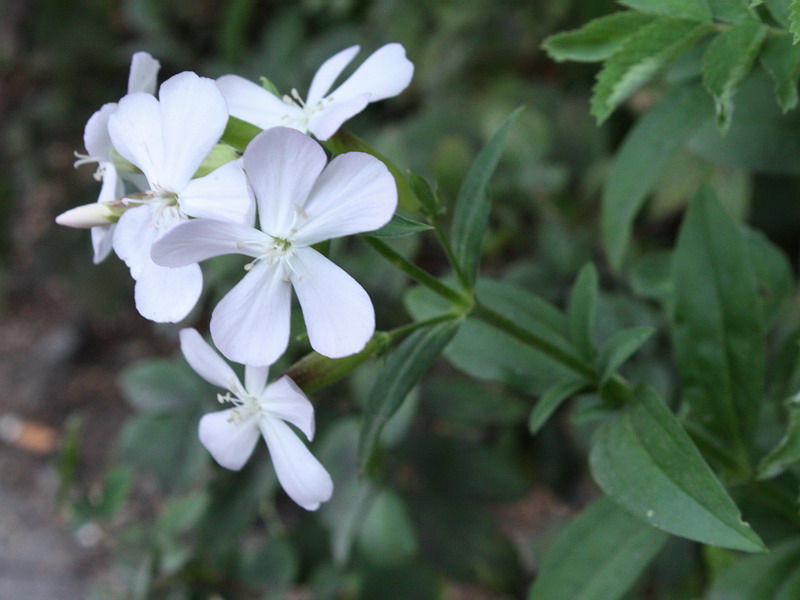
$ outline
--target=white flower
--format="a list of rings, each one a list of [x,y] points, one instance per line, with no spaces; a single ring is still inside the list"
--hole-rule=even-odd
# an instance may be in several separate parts
[[[107,103],[94,113],[87,123],[84,132],[84,144],[87,151],[86,155],[77,154],[76,166],[89,163],[98,163],[95,179],[102,180],[102,186],[97,202],[110,202],[121,197],[124,192],[123,183],[112,161],[112,145],[108,130],[108,119],[117,109],[117,103]],[[129,74],[128,93],[144,92],[154,95],[157,75],[161,64],[147,52],[138,52],[133,55]],[[93,261],[97,264],[106,258],[111,251],[115,224],[92,227],[91,232],[94,254]]]
[[[232,408],[206,415],[199,421],[199,439],[220,465],[228,469],[240,470],[254,451],[260,432],[265,439],[279,481],[286,492],[296,503],[308,510],[315,510],[332,496],[333,485],[329,474],[286,423],[294,425],[311,441],[314,435],[314,406],[287,375],[266,386],[269,368],[245,366],[245,385],[243,386],[231,368],[202,338],[195,329],[184,329],[180,332],[181,348],[187,361],[198,374],[213,385],[228,390],[227,394],[218,396],[220,402],[233,404]]]
[[[203,160],[218,141],[226,126],[228,114],[224,99],[213,82],[188,71],[174,76],[161,85],[158,100],[152,95],[140,92],[125,96],[120,102],[117,111],[109,117],[109,133],[116,151],[143,172],[147,182],[147,191],[126,198],[124,202],[141,205],[128,210],[120,217],[113,242],[114,250],[128,265],[136,282],[135,293],[136,307],[143,316],[156,322],[177,322],[184,318],[194,306],[202,290],[202,275],[198,264],[188,264],[178,269],[168,269],[154,263],[149,256],[152,244],[175,225],[191,217],[208,217],[227,221],[252,223],[255,209],[247,191],[246,179],[239,165],[234,162],[226,164],[204,177],[191,179]]]
[[[377,229],[390,219],[396,207],[397,193],[393,177],[382,163],[370,155],[354,152],[338,156],[326,167],[326,155],[321,146],[309,137],[292,129],[279,127],[262,132],[248,146],[243,157],[244,167],[257,201],[261,229],[209,219],[198,219],[181,224],[155,244],[152,251],[153,260],[165,266],[178,267],[223,254],[241,253],[255,258],[246,268],[249,272],[219,303],[212,314],[211,333],[217,347],[230,360],[251,365],[271,365],[287,348],[289,334],[291,288],[298,295],[312,347],[323,355],[336,358],[359,352],[375,331],[374,309],[367,294],[355,280],[311,246],[328,239]]]
[[[380,48],[367,58],[351,76],[332,92],[328,93],[337,78],[358,52],[360,47],[356,45],[342,51],[325,61],[314,76],[306,101],[302,100],[296,90],[292,90],[292,96],[284,96],[282,100],[260,86],[237,75],[228,75],[218,78],[217,83],[228,104],[231,115],[266,129],[277,126],[284,126],[311,133],[321,140],[326,140],[334,134],[345,121],[362,111],[367,104],[398,95],[409,85],[415,66],[406,58],[404,49],[400,44],[392,43]]]

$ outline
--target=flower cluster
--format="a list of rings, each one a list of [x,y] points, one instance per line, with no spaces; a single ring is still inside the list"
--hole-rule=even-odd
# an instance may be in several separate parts
[[[237,470],[247,461],[261,433],[268,447],[279,480],[287,494],[302,507],[312,511],[331,496],[333,486],[329,475],[287,423],[312,440],[314,433],[314,406],[286,375],[267,385],[268,369],[286,350],[290,333],[291,289],[298,297],[312,349],[333,359],[360,352],[375,332],[375,313],[368,295],[354,279],[312,246],[333,238],[374,230],[389,222],[397,205],[396,183],[384,164],[373,156],[358,152],[342,154],[330,161],[317,140],[328,140],[345,121],[373,102],[396,95],[408,86],[414,69],[400,44],[388,44],[375,52],[339,86],[329,91],[360,48],[355,45],[326,60],[314,77],[305,102],[295,90],[282,98],[240,77],[228,74],[215,81],[185,71],[166,80],[155,95],[159,62],[141,51],[133,56],[127,94],[118,103],[106,104],[87,122],[84,139],[87,152],[75,164],[98,163],[95,178],[103,182],[97,203],[73,209],[55,219],[62,225],[91,228],[95,263],[115,252],[127,265],[135,282],[135,304],[141,315],[156,322],[180,322],[190,314],[203,289],[200,261],[224,254],[242,254],[252,258],[241,281],[221,300],[212,313],[209,332],[218,350],[229,360],[245,365],[243,385],[232,369],[192,328],[180,332],[181,350],[198,375],[227,392],[217,398],[230,408],[204,416],[199,425],[200,440],[222,467]],[[218,165],[207,159],[222,136],[231,115],[263,128],[239,158]]]

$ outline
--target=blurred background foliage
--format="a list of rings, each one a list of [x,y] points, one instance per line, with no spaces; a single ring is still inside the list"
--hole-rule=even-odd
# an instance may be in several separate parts
[[[601,128],[588,113],[596,66],[554,63],[540,48],[544,38],[619,9],[611,0],[305,0],[299,1],[5,0],[0,28],[0,291],[5,320],[68,321],[76,338],[59,364],[51,398],[24,410],[64,431],[58,466],[63,479],[62,506],[76,532],[93,522],[105,531],[113,575],[96,586],[93,597],[177,600],[201,598],[418,599],[524,598],[544,553],[570,518],[598,495],[586,472],[587,424],[596,410],[597,398],[583,396],[532,437],[526,425],[533,398],[547,388],[549,367],[522,352],[512,353],[489,332],[475,330],[466,338],[498,349],[493,363],[455,341],[383,432],[382,453],[369,479],[360,478],[356,465],[360,413],[381,362],[369,361],[347,379],[314,394],[318,436],[312,447],[336,481],[335,497],[312,515],[297,508],[281,493],[263,447],[239,474],[215,467],[195,437],[198,416],[214,407],[215,391],[197,379],[176,355],[176,327],[151,325],[134,313],[128,270],[115,258],[93,267],[88,234],[54,227],[52,217],[69,207],[94,201],[99,190],[88,167],[72,170],[73,151],[82,149],[83,126],[95,109],[123,95],[131,53],[145,49],[162,62],[161,80],[186,69],[211,78],[233,72],[255,80],[265,74],[281,91],[305,90],[320,62],[347,45],[362,44],[361,58],[386,42],[401,42],[417,68],[411,87],[399,97],[374,105],[347,126],[399,165],[434,180],[446,205],[452,202],[465,171],[485,141],[514,108],[523,104],[492,186],[494,205],[484,249],[483,276],[531,291],[562,307],[579,268],[590,259],[600,265],[602,290],[595,336],[601,342],[625,326],[650,325],[660,331],[626,367],[633,379],[652,383],[668,400],[676,397],[674,369],[665,357],[668,338],[659,300],[658,258],[648,251],[672,246],[683,206],[703,182],[710,182],[734,213],[750,221],[795,259],[798,234],[797,174],[800,170],[800,137],[777,148],[772,156],[747,152],[758,132],[747,129],[755,119],[779,123],[772,130],[798,131],[798,111],[783,116],[762,73],[746,82],[724,147],[703,127],[686,150],[677,151],[636,229],[633,257],[648,255],[628,281],[612,274],[605,266],[599,233],[600,190],[616,149],[633,123],[653,106],[669,82],[692,76],[680,60],[664,77],[632,96]],[[331,254],[369,290],[378,309],[379,328],[388,329],[409,321],[402,297],[410,282],[391,270],[358,239],[334,242]],[[700,564],[718,564],[673,537],[628,598],[697,598],[704,582]],[[203,324],[216,301],[240,275],[241,260],[225,257],[206,267],[210,288],[191,320]],[[442,273],[447,263],[432,241],[423,235],[395,241],[392,247],[433,272]],[[67,397],[57,387],[90,364],[101,365],[97,377],[118,381],[118,389],[77,388]],[[301,335],[272,373],[278,373],[307,352]]]

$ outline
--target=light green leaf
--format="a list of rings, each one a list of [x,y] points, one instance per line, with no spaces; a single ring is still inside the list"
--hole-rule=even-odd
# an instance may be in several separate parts
[[[571,338],[576,347],[585,358],[594,359],[595,349],[592,337],[597,309],[598,293],[598,272],[592,263],[588,263],[580,270],[573,287],[568,308],[568,316]]]
[[[418,233],[422,231],[434,229],[433,227],[427,224],[412,220],[399,214],[394,214],[391,220],[380,229],[362,234],[373,237],[387,237],[391,238],[404,237]]]
[[[711,30],[710,24],[687,19],[664,17],[642,27],[625,41],[621,48],[610,57],[598,75],[591,102],[591,111],[600,124],[610,115],[617,106],[646,83],[662,68]]]
[[[679,536],[712,545],[752,552],[765,551],[764,545],[749,525],[743,522],[739,511],[684,429],[652,388],[641,386],[636,388],[630,401],[621,411],[600,425],[595,433],[590,454],[591,471],[598,484],[610,497],[645,522]]]
[[[747,21],[719,34],[710,44],[703,58],[703,83],[714,99],[717,117],[717,124],[721,131],[726,131],[729,126],[734,106],[733,97],[739,85],[749,72],[767,33],[767,27],[759,22]]]
[[[722,572],[718,579],[713,582],[708,596],[708,600],[779,600],[792,600],[798,596],[779,596],[781,589],[788,580],[799,572],[798,564],[800,560],[800,542],[796,539],[791,539],[773,547],[768,554],[741,558],[737,563]]]
[[[795,396],[789,400],[787,409],[789,416],[787,429],[785,435],[776,447],[762,459],[758,469],[758,478],[765,479],[779,475],[790,465],[800,461],[800,397]]]
[[[648,11],[659,14],[672,17],[681,17],[711,22],[712,15],[705,0],[620,0],[621,4],[643,11]]]
[[[800,47],[793,44],[792,39],[788,34],[767,39],[760,57],[761,64],[774,80],[776,97],[781,108],[784,113],[796,107],[798,103],[798,94],[797,87],[800,76]]]
[[[398,409],[409,392],[451,340],[461,324],[461,319],[451,319],[416,331],[390,352],[386,363],[379,375],[365,406],[364,423],[361,433],[359,445],[359,466],[363,468],[371,457],[381,431],[386,422]]]
[[[700,123],[711,114],[711,105],[705,92],[698,85],[674,89],[666,93],[654,108],[637,121],[619,150],[604,187],[602,213],[602,234],[609,260],[615,270],[620,271],[631,234],[632,225],[647,196],[653,191],[670,162],[695,131]]]
[[[220,140],[221,143],[227,144],[242,153],[255,136],[262,132],[262,128],[232,116],[230,116],[226,127]]]
[[[223,165],[233,161],[239,158],[239,153],[233,148],[227,144],[219,143],[214,146],[210,152],[205,158],[196,172],[193,177],[196,178],[205,176]]]
[[[709,190],[705,187],[692,201],[680,231],[672,262],[673,294],[672,332],[677,363],[683,390],[683,400],[690,410],[689,418],[718,443],[743,470],[747,469],[748,448],[754,432],[763,396],[766,356],[764,327],[759,297],[759,287],[752,263],[750,243],[744,229],[732,220]]]
[[[749,20],[752,21],[758,20],[758,14],[747,5],[746,0],[705,0],[711,10],[714,20],[730,23],[741,23]]]
[[[800,41],[800,0],[792,0],[790,5],[789,20],[789,27],[790,31],[793,35],[793,43],[796,44]]]
[[[564,530],[545,556],[529,595],[529,600],[615,600],[621,597],[634,583],[644,569],[658,553],[669,538],[667,534],[646,524],[632,516],[607,498],[601,497],[585,510]]]
[[[634,33],[641,27],[653,21],[655,17],[649,14],[633,11],[623,11],[601,17],[591,21],[578,30],[562,32],[546,38],[542,46],[554,60],[561,62],[567,60],[585,62],[603,61],[620,48],[627,38]]]
[[[586,382],[574,379],[566,379],[551,387],[539,398],[532,411],[529,418],[529,429],[532,434],[536,434],[539,430],[561,404],[586,386]]]
[[[470,283],[474,283],[479,267],[481,248],[491,206],[489,192],[489,183],[503,152],[505,142],[514,121],[524,108],[521,107],[512,112],[484,146],[470,167],[459,188],[454,209],[451,236],[455,258]]]
[[[613,333],[601,350],[598,362],[599,366],[601,384],[608,380],[616,371],[625,362],[655,333],[655,329],[651,327],[634,327]]]
[[[418,546],[413,526],[405,504],[401,497],[395,492],[389,489],[384,489],[377,494],[367,515],[363,520],[358,537],[358,542],[362,554],[368,562],[383,566],[389,566],[401,564],[408,561],[417,551]]]

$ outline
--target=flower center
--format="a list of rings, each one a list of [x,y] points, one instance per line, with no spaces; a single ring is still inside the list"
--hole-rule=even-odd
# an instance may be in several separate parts
[[[148,205],[152,207],[153,211],[151,221],[151,225],[159,229],[165,230],[171,228],[178,223],[182,221],[188,220],[188,216],[181,210],[178,194],[161,188],[155,190],[151,190],[138,194],[134,194],[127,196],[122,199],[122,203],[126,205]]]
[[[222,404],[228,403],[233,405],[231,415],[228,421],[234,424],[239,424],[248,420],[253,416],[261,412],[261,409],[257,399],[253,396],[248,394],[246,390],[240,389],[237,382],[231,382],[231,390],[225,394],[218,394],[217,399]]]
[[[284,95],[282,98],[283,102],[293,107],[300,108],[303,112],[300,114],[287,114],[282,117],[282,121],[285,126],[294,128],[304,132],[308,132],[311,119],[333,101],[332,97],[324,97],[313,104],[307,104],[300,96],[297,90],[293,88],[290,95]]]

